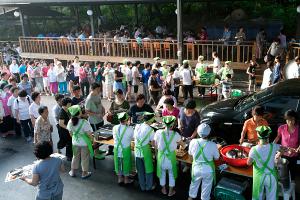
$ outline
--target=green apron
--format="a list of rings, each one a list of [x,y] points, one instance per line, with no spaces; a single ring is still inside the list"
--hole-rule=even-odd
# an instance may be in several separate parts
[[[213,175],[213,180],[214,182],[212,183],[216,184],[216,177],[215,168],[215,164],[213,160],[209,161],[208,160],[205,155],[204,150],[205,147],[207,143],[206,141],[202,146],[198,143],[199,147],[200,147],[198,152],[194,160],[193,159],[192,168],[192,179],[193,183],[195,181],[194,172],[194,168],[196,164],[196,160],[202,155],[203,158],[205,162],[201,163],[202,164],[206,164],[210,166],[213,172],[212,171]]]
[[[142,140],[139,140],[137,137],[137,144],[135,144],[135,149],[137,149],[142,153],[144,157],[145,169],[146,173],[152,173],[153,171],[153,159],[151,150],[150,145],[151,144],[147,144],[143,146],[142,145],[145,141],[146,139],[150,137],[150,134],[154,131],[151,127],[151,129],[147,134]]]
[[[116,135],[116,139],[118,144],[117,147],[114,147],[114,157],[115,171],[118,175],[119,171],[119,163],[118,152],[119,148],[121,148],[123,157],[122,160],[124,162],[120,163],[122,164],[122,170],[125,175],[129,174],[131,169],[131,147],[130,145],[126,148],[123,147],[122,142],[124,135],[127,129],[127,127],[126,125],[120,137],[119,138],[117,133]],[[122,126],[119,126],[118,133],[120,132],[120,127]]]
[[[88,149],[90,153],[90,156],[94,157],[94,150],[93,152],[92,142],[88,135],[86,133],[82,134],[79,134],[81,130],[83,125],[84,125],[85,120],[82,120],[77,130],[72,134],[72,138],[76,141],[78,142],[80,137],[81,138],[82,138],[87,145]],[[75,145],[72,145],[73,155],[75,155],[77,150]]]
[[[160,179],[161,175],[161,170],[162,162],[165,155],[170,161],[171,161],[173,174],[175,180],[177,177],[177,173],[176,156],[176,152],[175,150],[171,152],[169,147],[175,135],[175,131],[173,131],[171,137],[169,141],[167,141],[166,137],[164,132],[162,132],[163,138],[165,144],[165,148],[161,151],[162,150],[158,150],[157,161],[157,175]]]
[[[268,166],[269,161],[271,160],[271,156],[273,151],[273,145],[271,142],[270,146],[270,150],[266,161],[264,162],[257,151],[255,147],[254,150],[254,152],[258,160],[262,165],[262,166],[260,169],[257,165],[255,161],[253,164],[253,185],[252,198],[258,200],[259,198],[260,193],[263,191],[263,183],[266,178],[269,178],[271,183],[271,176],[274,176],[277,185],[278,181],[277,172],[275,169],[270,169]],[[267,169],[270,171],[267,173],[265,173],[265,169]],[[271,184],[269,190],[270,188],[271,190],[272,185]],[[278,200],[278,196],[277,194],[277,198]]]

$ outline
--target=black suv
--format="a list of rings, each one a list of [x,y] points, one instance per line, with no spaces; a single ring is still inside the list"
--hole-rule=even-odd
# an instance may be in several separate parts
[[[272,139],[276,137],[278,126],[286,122],[283,118],[284,114],[288,109],[294,109],[300,118],[300,110],[299,106],[300,96],[300,79],[291,79],[279,83],[262,91],[237,98],[220,101],[208,105],[202,108],[200,112],[201,123],[205,122],[211,125],[212,129],[212,136],[217,136],[223,138],[229,144],[238,143],[242,129],[244,121],[251,117],[251,110],[254,106],[259,105],[263,107],[265,111],[264,118],[267,120],[273,131]]]

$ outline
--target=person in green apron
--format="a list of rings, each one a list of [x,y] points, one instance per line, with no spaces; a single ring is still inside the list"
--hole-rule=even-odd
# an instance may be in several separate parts
[[[278,195],[277,191],[278,187],[277,185],[278,183],[277,172],[275,166],[275,158],[278,158],[282,152],[286,151],[285,148],[277,144],[269,143],[269,137],[272,132],[270,127],[266,126],[260,126],[255,129],[257,130],[259,142],[255,147],[252,147],[249,153],[249,157],[247,162],[248,166],[253,164],[253,176],[252,199],[255,200],[259,200],[263,199],[265,190],[265,195],[267,200],[274,200],[278,199]],[[276,153],[279,151],[279,154]]]
[[[193,157],[192,169],[191,176],[192,178],[189,190],[189,200],[191,200],[197,197],[199,187],[202,181],[201,192],[201,200],[209,200],[211,192],[212,187],[215,182],[215,167],[214,160],[218,160],[220,155],[217,145],[213,142],[212,142],[207,139],[211,131],[211,129],[209,125],[205,123],[201,123],[197,128],[197,132],[200,138],[191,140],[188,153]]]
[[[155,120],[155,113],[152,113],[146,112],[142,115],[144,115],[144,122],[141,124],[137,124],[135,127],[134,133],[135,149],[135,157],[137,172],[138,174],[139,184],[142,191],[147,191],[152,190],[154,189],[153,184],[153,156],[151,150],[151,145],[150,143],[154,141],[154,129],[150,126]]]
[[[172,196],[176,193],[174,189],[175,185],[175,181],[177,177],[177,171],[176,154],[177,144],[178,142],[181,146],[185,146],[181,139],[181,136],[176,131],[172,130],[177,117],[171,116],[163,116],[162,120],[166,128],[161,130],[156,131],[154,139],[155,141],[155,145],[158,151],[157,158],[157,176],[159,177],[162,188],[161,192],[166,195],[167,194],[166,181],[166,174],[168,171],[169,181],[169,189],[168,196]]]
[[[166,80],[167,75],[168,75],[169,70],[167,64],[167,62],[166,61],[162,61],[161,64],[161,66],[159,70],[162,72],[163,76],[163,80]]]
[[[198,63],[196,64],[195,71],[196,77],[199,81],[200,83],[200,80],[201,76],[205,74],[207,71],[207,64],[204,63],[204,56],[200,55],[198,58]],[[199,96],[203,97],[205,93],[205,88],[203,87],[198,87]]]
[[[220,76],[221,76],[221,80],[225,80],[227,74],[231,74],[232,79],[234,75],[234,74],[233,70],[230,65],[231,63],[231,61],[226,61],[225,64],[225,66],[220,69],[217,74]]]
[[[93,130],[90,124],[87,120],[83,119],[79,119],[82,114],[81,109],[79,105],[75,105],[68,108],[69,113],[71,114],[71,118],[67,125],[67,130],[69,131],[72,138],[72,144],[73,154],[71,166],[71,170],[68,174],[72,177],[76,177],[76,172],[79,167],[80,161],[81,159],[82,174],[80,178],[85,179],[91,176],[91,172],[89,172],[89,164],[90,156],[93,156],[94,154],[92,146],[92,141],[93,139],[92,134]]]
[[[123,112],[118,114],[118,118],[120,122],[120,124],[113,127],[114,150],[114,161],[115,171],[118,176],[118,183],[120,184],[122,183],[129,184],[133,182],[133,180],[129,179],[129,175],[131,171],[131,142],[133,138],[133,132],[134,134],[133,128],[128,125],[130,121],[129,116],[126,112]]]

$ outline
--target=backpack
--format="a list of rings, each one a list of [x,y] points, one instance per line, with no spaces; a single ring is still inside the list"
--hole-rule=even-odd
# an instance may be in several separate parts
[[[30,106],[30,100],[29,96],[26,96],[26,98]],[[16,100],[19,107],[19,102],[18,98]]]

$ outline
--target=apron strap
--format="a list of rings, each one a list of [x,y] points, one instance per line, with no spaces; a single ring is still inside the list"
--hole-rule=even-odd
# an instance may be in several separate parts
[[[82,120],[79,126],[75,132],[73,132],[73,135],[72,135],[77,142],[79,139],[79,134],[83,126],[84,122],[84,120]]]
[[[137,138],[137,141],[138,145],[137,143],[136,148],[141,149],[142,148],[142,144],[146,141],[146,139],[150,137],[150,135],[154,130],[151,128],[150,132],[149,130],[145,137],[141,140]]]
[[[164,155],[167,150],[168,155],[170,152],[171,154],[170,149],[171,148],[169,148],[171,143],[174,138],[175,134],[175,131],[171,132],[174,134],[172,134],[170,139],[171,140],[167,141],[165,134],[164,130],[162,133],[163,134],[163,138],[165,145],[165,147],[163,151],[162,151]]]
[[[121,127],[120,125],[118,128],[118,131],[116,135],[117,136],[116,140],[117,138],[117,142],[118,144],[116,148],[119,149],[120,146],[122,150],[123,148],[122,141],[124,136],[127,129],[127,127],[126,125],[121,134],[121,136],[119,136],[120,134],[119,135]]]

